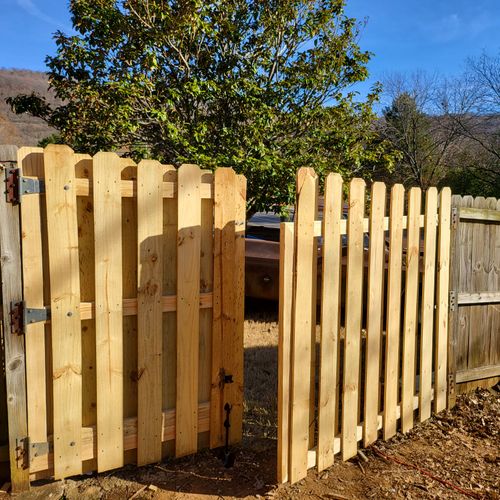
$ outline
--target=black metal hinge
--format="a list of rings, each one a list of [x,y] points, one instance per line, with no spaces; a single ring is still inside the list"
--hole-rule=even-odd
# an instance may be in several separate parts
[[[44,456],[49,454],[49,442],[32,442],[28,436],[23,438],[16,438],[16,460],[18,468],[26,469],[29,468],[34,459],[40,456]]]
[[[5,193],[7,202],[14,204],[20,204],[23,195],[45,193],[45,188],[44,181],[40,179],[22,177],[21,173],[19,168],[10,168],[6,170],[6,176],[5,180],[6,186]]]
[[[44,308],[38,309],[26,307],[25,301],[20,302],[11,302],[10,318],[11,332],[13,334],[26,334],[26,325],[46,321],[50,319],[50,308]]]

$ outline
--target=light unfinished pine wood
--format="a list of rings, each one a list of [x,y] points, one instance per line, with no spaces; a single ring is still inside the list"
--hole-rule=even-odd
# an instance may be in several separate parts
[[[369,252],[367,322],[366,341],[365,374],[364,418],[363,437],[363,444],[365,448],[377,440],[378,432],[378,422],[380,391],[380,358],[384,299],[384,275],[385,253],[384,223],[385,209],[386,187],[384,183],[376,182],[372,185],[371,194]]]
[[[51,449],[48,454],[37,456],[32,460],[29,470],[32,480],[44,479],[50,477],[53,473],[54,456]],[[97,431],[96,426],[84,426],[81,430],[82,452],[82,458],[86,461],[90,461],[95,460],[96,456],[97,442]],[[122,425],[124,430],[123,445],[125,451],[132,451],[137,448],[138,440],[138,426],[136,417],[125,418]],[[175,439],[175,429],[176,413],[175,409],[162,411],[162,423],[161,438],[162,442],[170,442]],[[209,428],[209,408],[210,406],[208,402],[203,402],[199,404],[198,413],[198,428],[200,432],[206,432]],[[49,448],[53,443],[53,436],[48,436]]]
[[[234,180],[235,201],[234,224],[235,230],[234,261],[234,330],[229,338],[224,339],[228,349],[228,353],[230,360],[231,372],[233,376],[233,383],[226,387],[229,393],[228,398],[232,407],[230,421],[229,438],[231,445],[240,442],[242,438],[243,420],[244,367],[244,314],[245,292],[245,233],[246,211],[246,192],[247,186],[245,176],[237,175]]]
[[[224,352],[225,348],[224,343],[225,339],[229,334],[230,322],[232,317],[233,295],[233,261],[235,243],[234,232],[235,200],[235,191],[230,187],[234,185],[235,172],[231,169],[220,168],[215,171],[214,178],[214,267],[212,357],[210,428],[210,447],[215,448],[223,445],[225,432],[223,425],[224,418],[225,392],[224,375],[230,375],[229,367],[225,365],[227,358]]]
[[[288,482],[289,452],[289,438],[290,426],[289,422],[290,410],[290,370],[292,315],[294,242],[293,223],[280,223],[280,273],[279,306],[279,331],[278,354],[278,460],[277,474],[279,483]]]
[[[94,210],[97,215],[94,219],[95,253],[95,315],[96,351],[97,413],[97,463],[99,472],[121,467],[124,463],[123,434],[123,335],[122,235],[121,231],[122,209],[122,201],[120,189],[122,165],[121,160],[115,153],[99,153],[93,157],[93,194]]]
[[[174,311],[167,311],[163,308],[163,318],[162,322],[163,332],[163,351],[162,364],[163,382],[162,395],[164,409],[174,409],[176,404],[177,382],[176,378],[177,368],[177,315],[175,311],[177,304],[177,239],[178,207],[176,198],[163,198],[163,296],[175,296]],[[163,178],[164,182],[177,182],[177,170],[171,165],[163,165]],[[162,456],[175,456],[175,442],[162,442]],[[207,203],[212,200],[203,200]]]
[[[431,417],[432,384],[432,369],[434,326],[434,297],[435,291],[437,226],[436,221],[438,195],[436,187],[431,187],[426,191],[423,267],[423,276],[421,306],[420,366],[420,378],[419,395],[420,399],[419,410],[419,417],[421,423]]]
[[[53,390],[54,400],[53,414],[54,424],[54,477],[58,479],[82,473],[81,438],[82,416],[82,354],[81,349],[80,296],[77,211],[75,185],[75,163],[72,149],[66,146],[50,145],[45,148],[44,157],[49,262],[51,311]]]
[[[200,318],[199,313],[201,237],[201,200],[200,195],[201,171],[197,165],[181,165],[178,171],[178,232],[177,243],[178,247],[177,258],[177,386],[176,409],[176,457],[194,453],[197,449],[198,432],[197,428],[198,392]]]
[[[26,438],[28,433],[26,387],[26,363],[23,336],[12,333],[8,319],[12,302],[18,302],[22,300],[22,292],[21,235],[20,218],[18,206],[8,203],[5,196],[0,196],[0,252],[1,288],[3,323],[2,339],[3,341],[1,357],[5,367],[5,381],[8,433],[9,444],[8,448],[10,467],[10,477],[13,494],[29,490],[29,471],[17,462],[16,448],[18,444],[15,440]],[[9,170],[1,168],[0,172],[4,181]],[[3,421],[2,426],[7,427]]]
[[[389,248],[387,306],[385,356],[384,389],[383,437],[387,440],[396,434],[396,410],[398,402],[399,356],[399,342],[401,326],[402,246],[403,227],[402,222],[404,207],[404,187],[400,184],[396,184],[391,188]]]
[[[350,181],[349,192],[348,233],[348,241],[346,291],[346,325],[345,330],[343,384],[342,411],[342,460],[347,460],[357,454],[357,446],[356,431],[358,420],[359,376],[363,288],[364,250],[363,226],[365,195],[365,182],[361,179],[355,178]]]
[[[33,194],[24,198],[20,206],[23,231],[22,238],[23,293],[25,302],[29,307],[38,308],[44,308],[44,280],[42,236],[42,212],[46,200],[38,194]],[[47,438],[47,402],[45,340],[45,327],[43,323],[26,324],[25,348],[26,352],[26,381],[27,391],[28,433],[32,442],[44,442]],[[43,148],[22,147],[17,151],[18,164],[22,170],[22,175],[40,178],[44,178],[43,157]]]
[[[332,173],[326,178],[323,217],[322,277],[321,318],[320,361],[319,395],[318,402],[318,432],[317,457],[318,472],[332,466],[334,459],[334,441],[336,424],[337,390],[337,367],[341,303],[341,278],[342,262],[340,224],[342,213],[342,193],[343,183],[341,175]]]
[[[407,238],[406,261],[405,303],[404,312],[402,374],[401,405],[402,412],[401,423],[401,429],[404,434],[413,427],[413,400],[415,393],[416,338],[418,316],[417,311],[419,290],[420,230],[418,220],[420,216],[421,202],[421,190],[417,188],[412,188],[409,193],[408,208],[408,223]]]
[[[95,302],[95,249],[94,226],[94,215],[95,211],[92,197],[87,196],[83,197],[77,195],[78,246],[79,267],[80,275],[80,312],[82,336],[82,426],[96,425],[97,421],[96,344],[95,322],[93,318],[85,319],[82,306],[87,301]],[[81,154],[74,154],[76,179],[83,178],[93,181],[93,161],[91,155]],[[97,470],[97,459],[89,462],[83,461],[83,473]]]
[[[162,396],[162,306],[161,302],[162,290],[163,248],[162,242],[163,220],[163,202],[161,188],[163,176],[163,167],[158,161],[142,160],[137,167],[137,211],[138,233],[138,371],[138,436],[137,461],[140,466],[161,460],[162,447],[161,442]]]
[[[437,307],[435,319],[434,390],[434,411],[438,412],[446,408],[447,404],[447,356],[449,337],[449,321],[448,317],[449,305],[450,259],[451,231],[450,227],[451,219],[451,190],[444,187],[439,196],[439,225],[437,267],[436,304]]]
[[[312,341],[311,332],[313,315],[312,310],[317,305],[312,301],[313,293],[312,289],[314,281],[311,272],[316,254],[314,239],[314,223],[317,206],[317,177],[313,169],[301,168],[297,175],[297,196],[295,220],[295,245],[293,314],[291,368],[290,450],[289,459],[289,478],[291,482],[295,482],[305,477],[307,473],[307,454],[309,446],[310,398],[311,385],[310,378]]]

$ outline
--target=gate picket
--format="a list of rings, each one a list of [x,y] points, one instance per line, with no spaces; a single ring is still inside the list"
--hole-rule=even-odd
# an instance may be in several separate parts
[[[297,175],[297,209],[294,234],[296,242],[295,278],[293,304],[293,320],[292,333],[290,427],[290,456],[289,473],[290,481],[295,482],[306,476],[308,467],[307,459],[309,444],[310,402],[311,382],[311,352],[313,347],[311,343],[312,337],[311,333],[313,313],[313,280],[312,272],[316,249],[314,243],[314,224],[317,207],[317,178],[313,169],[301,168]]]
[[[432,384],[432,353],[434,330],[434,301],[436,266],[436,255],[437,203],[437,191],[436,187],[431,187],[426,191],[423,270],[421,310],[420,368],[419,407],[419,413],[420,423],[431,417]]]
[[[402,265],[403,220],[404,206],[404,189],[401,184],[397,184],[392,187],[391,192],[390,212],[388,278],[385,359],[384,392],[383,435],[386,440],[396,434],[396,428],[399,380],[399,352],[401,321],[401,299]]]
[[[342,190],[343,184],[342,177],[338,174],[331,174],[326,178],[323,218],[323,228],[322,275],[330,279],[322,279],[321,318],[320,371],[318,412],[318,430],[317,469],[321,471],[331,466],[334,460],[334,443],[337,414],[336,409],[337,399],[337,365],[341,304],[340,296],[341,284],[342,259],[340,225],[342,213]]]
[[[364,246],[363,224],[364,218],[365,182],[361,179],[354,178],[350,183],[349,196],[348,226],[347,233],[348,240],[346,290],[346,320],[344,350],[344,366],[349,368],[343,370],[342,426],[341,447],[343,461],[357,455],[357,428],[359,419],[358,410],[361,333],[363,294]]]
[[[137,211],[138,233],[138,382],[138,428],[137,461],[140,466],[159,461],[162,455],[162,284],[163,254],[162,236],[163,226],[163,200],[162,196],[163,168],[159,162],[150,160],[142,160],[137,167]]]
[[[199,314],[201,237],[201,199],[200,195],[201,171],[198,166],[185,164],[178,169],[178,230],[177,243],[178,247],[177,268],[177,391],[176,414],[176,456],[182,456],[196,452],[198,435],[198,389],[200,318]]]
[[[95,259],[95,317],[96,351],[97,413],[97,463],[99,472],[124,466],[123,432],[123,328],[122,241],[121,227],[122,215],[121,181],[122,161],[115,153],[98,153],[93,160],[93,193],[94,211],[97,215],[94,219]]]
[[[81,443],[82,415],[82,374],[79,265],[78,252],[78,233],[74,162],[73,151],[68,147],[49,145],[44,152],[47,223],[51,308],[53,384],[54,468],[54,475],[56,479],[82,473]]]
[[[419,278],[420,244],[420,222],[421,192],[419,188],[412,188],[409,193],[408,208],[408,221],[406,251],[406,272],[405,295],[402,362],[401,416],[401,432],[406,432],[413,427],[413,420],[415,388],[415,368],[416,358],[415,354],[416,339]]]
[[[367,290],[368,303],[366,337],[364,412],[363,444],[366,447],[377,440],[378,426],[380,383],[380,357],[382,330],[383,312],[384,276],[385,249],[384,228],[386,187],[384,183],[377,182],[372,185],[369,236],[368,292]]]

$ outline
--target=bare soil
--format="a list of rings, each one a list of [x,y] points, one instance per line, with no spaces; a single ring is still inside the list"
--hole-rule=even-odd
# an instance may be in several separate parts
[[[500,393],[495,389],[480,389],[466,396],[460,396],[454,410],[440,413],[405,435],[399,434],[387,442],[378,442],[374,448],[363,451],[367,461],[359,457],[347,462],[337,461],[331,468],[319,474],[311,469],[307,478],[294,485],[276,485],[277,347],[278,335],[277,314],[273,306],[250,305],[245,326],[245,407],[244,440],[237,452],[234,468],[226,469],[215,451],[204,451],[193,457],[176,460],[167,460],[159,464],[141,468],[130,466],[108,473],[37,485],[28,493],[17,498],[90,499],[176,499],[180,500],[250,498],[282,499],[291,498],[349,499],[382,498],[415,499],[456,499],[463,498],[500,499]]]

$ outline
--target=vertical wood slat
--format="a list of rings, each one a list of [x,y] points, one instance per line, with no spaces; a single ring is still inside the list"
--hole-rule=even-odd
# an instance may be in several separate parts
[[[483,335],[482,332],[487,331],[487,323],[486,318],[487,312],[487,308],[479,304],[469,306],[469,323],[467,357],[467,368],[469,369],[487,365],[489,360],[489,336]],[[471,275],[471,292],[477,292],[487,290],[488,280],[486,269],[489,258],[489,225],[479,221],[474,221],[472,225],[472,253],[471,260],[469,264],[469,271]],[[472,207],[482,209],[487,208],[487,203],[485,197],[476,197]]]
[[[280,223],[280,261],[279,314],[278,370],[278,461],[277,476],[280,483],[288,481],[289,454],[290,410],[290,370],[292,315],[293,279],[294,251],[294,232],[292,223]]]
[[[491,268],[489,286],[491,291],[492,290],[500,291],[500,224],[496,223],[491,229],[492,232],[490,246],[490,264]],[[488,308],[488,311],[490,315],[490,332],[491,336],[490,343],[490,365],[500,364],[500,336],[495,333],[500,331],[500,309],[492,303]],[[494,209],[500,212],[500,199],[497,199]]]
[[[177,291],[177,257],[178,215],[178,198],[163,198],[163,272],[162,283],[163,295],[175,295]],[[162,359],[163,387],[162,391],[163,409],[175,409],[176,404],[177,382],[176,378],[177,368],[177,311],[163,313],[162,319],[163,337],[163,354]],[[163,165],[163,180],[167,182],[177,182],[177,169],[171,165]],[[163,442],[162,447],[162,456],[171,456],[175,454],[175,442]],[[213,200],[203,200],[211,202]]]
[[[420,230],[419,226],[421,203],[421,192],[419,188],[412,188],[409,193],[408,210],[408,222],[406,252],[406,272],[404,316],[402,366],[401,429],[403,433],[413,428],[413,400],[415,393],[416,334],[417,326],[417,313],[419,284]]]
[[[378,433],[378,424],[380,385],[380,355],[382,332],[383,310],[385,249],[384,226],[386,190],[385,183],[375,182],[372,187],[371,194],[370,224],[369,231],[369,250],[367,324],[366,355],[365,360],[365,385],[363,443],[365,447],[376,441]]]
[[[29,469],[19,467],[16,458],[16,439],[26,439],[28,431],[26,391],[26,365],[24,339],[22,335],[12,334],[9,322],[11,302],[18,302],[22,300],[22,276],[19,207],[7,203],[6,198],[3,194],[0,198],[0,226],[1,280],[3,324],[3,342],[5,369],[9,442],[10,478],[13,493],[29,490]],[[9,168],[5,168],[2,173],[7,174]]]
[[[95,245],[94,216],[96,212],[94,207],[93,194],[87,196],[77,196],[78,247],[80,286],[80,298],[82,302],[94,302],[96,293],[95,252]],[[96,377],[97,373],[96,330],[96,322],[94,318],[81,321],[82,340],[82,426],[97,426],[97,384]],[[81,178],[88,179],[89,183],[93,183],[93,158],[89,155],[74,153],[75,165],[75,175],[77,179]],[[97,456],[83,463],[83,473],[98,470]]]
[[[233,170],[228,168],[220,168],[215,171],[214,178],[214,275],[213,308],[212,357],[212,381],[210,423],[210,448],[224,445],[224,406],[228,401],[229,384],[224,384],[224,375],[231,375],[227,352],[228,346],[225,342],[231,342],[231,336],[234,332],[234,326],[235,270],[234,266],[235,244],[235,182],[236,176]]]
[[[80,303],[77,211],[75,181],[75,169],[73,152],[68,146],[48,145],[44,152],[45,179],[50,282],[53,378],[54,462],[54,475],[56,479],[82,473],[81,444],[82,412],[82,373]]]
[[[121,467],[124,463],[123,422],[123,312],[122,297],[123,293],[122,276],[122,239],[121,228],[122,212],[121,179],[122,161],[115,153],[97,153],[93,159],[93,195],[94,211],[97,215],[94,219],[95,251],[95,314],[96,354],[97,412],[97,463],[99,472]]]
[[[140,466],[161,460],[162,442],[162,300],[163,246],[162,242],[163,220],[163,205],[162,190],[163,168],[158,161],[144,160],[139,163],[137,170],[137,211],[138,233],[138,384],[138,438],[137,461]]]
[[[420,376],[419,399],[419,413],[420,423],[431,417],[432,386],[432,368],[434,328],[434,302],[436,267],[436,252],[437,206],[438,196],[436,187],[431,187],[426,191],[425,212],[423,271],[423,277],[421,307],[421,328],[420,351]]]
[[[447,356],[449,329],[448,331],[449,323],[448,319],[449,307],[450,261],[450,251],[451,235],[450,231],[451,211],[451,190],[444,187],[439,196],[439,223],[437,269],[436,304],[437,307],[435,321],[435,341],[434,370],[435,374],[434,381],[434,412],[438,412],[446,408],[447,404]]]
[[[396,417],[398,398],[399,362],[399,344],[401,317],[401,290],[402,268],[402,243],[403,229],[402,224],[404,208],[404,187],[400,184],[395,184],[391,190],[390,215],[388,276],[385,359],[384,390],[383,434],[385,441],[396,434]]]
[[[26,350],[26,378],[27,390],[28,434],[33,442],[47,442],[47,403],[46,380],[46,361],[45,325],[42,323],[26,324],[25,346]],[[39,194],[33,194],[24,198],[20,206],[22,223],[22,258],[23,280],[23,294],[25,302],[34,308],[44,308],[44,285],[42,236],[42,207],[45,201]],[[23,147],[18,150],[18,164],[22,170],[22,175],[44,178],[43,148],[37,148]]]
[[[294,285],[291,370],[291,391],[289,476],[290,482],[295,482],[305,477],[307,473],[307,460],[309,441],[310,392],[310,377],[312,310],[316,305],[312,303],[313,292],[312,287],[314,282],[311,272],[316,250],[314,242],[314,224],[317,207],[317,178],[313,169],[301,168],[297,175],[297,196],[294,233],[295,241],[295,281]]]
[[[176,438],[176,456],[182,456],[196,452],[198,435],[198,382],[199,360],[199,338],[200,330],[199,317],[200,276],[201,234],[201,199],[200,194],[201,172],[198,166],[185,164],[178,169],[178,232],[177,243],[178,247],[177,258],[177,357]]]
[[[200,293],[211,293],[213,289],[213,199],[201,199],[201,257],[200,280]],[[213,319],[212,310],[208,308],[200,310],[200,362],[198,382],[199,386],[198,395],[198,399],[200,403],[210,401],[211,383],[212,325]],[[198,444],[198,448],[207,448],[209,445],[209,432],[199,436]],[[213,183],[213,175],[211,171],[202,171],[202,181]]]
[[[337,371],[338,347],[340,327],[342,253],[340,229],[340,222],[342,215],[342,177],[338,174],[331,174],[326,178],[323,217],[323,228],[322,271],[321,326],[319,394],[318,401],[318,422],[317,469],[321,471],[331,466],[334,460],[334,438],[337,417],[336,413],[337,395]]]
[[[232,444],[240,442],[242,438],[243,416],[244,366],[244,313],[245,291],[245,233],[246,211],[246,178],[239,174],[235,179],[234,187],[235,193],[235,238],[234,267],[235,271],[234,280],[234,298],[235,302],[234,321],[234,331],[231,337],[229,354],[231,361],[231,370],[233,377],[233,383],[229,385],[229,400],[232,407],[229,434],[229,439]]]
[[[360,355],[363,287],[364,253],[364,241],[363,228],[365,193],[365,182],[361,179],[356,178],[350,181],[349,198],[349,209],[347,226],[348,240],[346,297],[346,320],[344,350],[343,388],[342,409],[342,435],[341,439],[342,459],[347,460],[357,454],[357,439]]]

